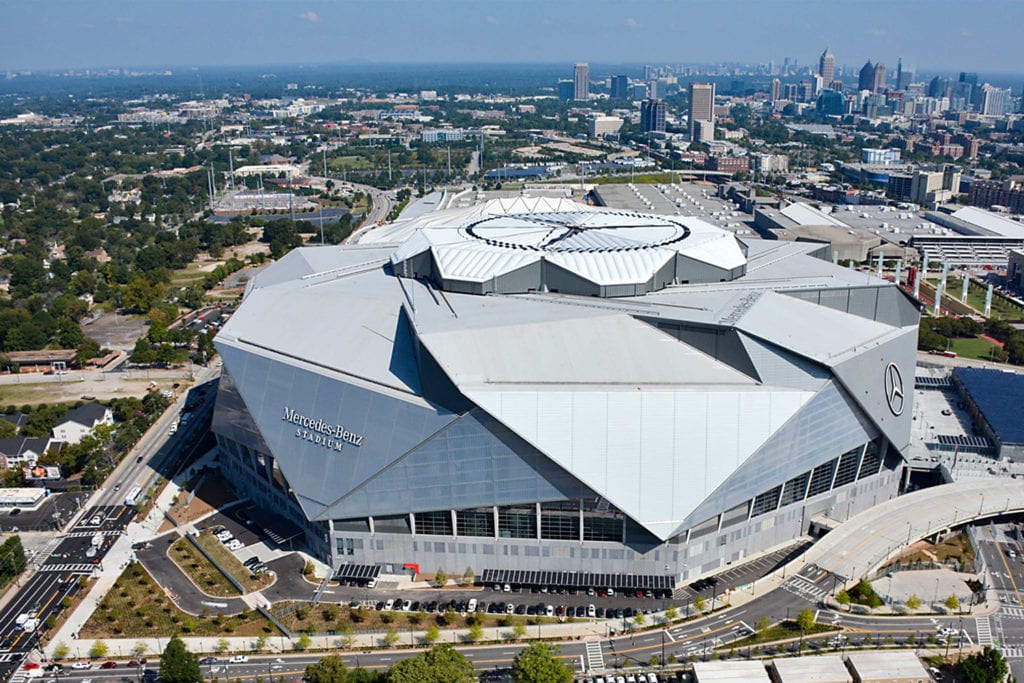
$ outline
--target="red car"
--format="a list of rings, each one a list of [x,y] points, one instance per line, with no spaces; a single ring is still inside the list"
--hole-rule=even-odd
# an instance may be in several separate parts
[[[36,662],[26,662],[23,666],[23,670],[32,670],[40,668],[40,664]]]
[[[114,661],[108,661],[103,663],[100,667],[100,669],[113,669],[117,668],[117,663]]]
[[[132,660],[127,663],[125,667],[132,668],[137,668],[143,666],[147,664],[147,660],[144,658],[140,660]]]

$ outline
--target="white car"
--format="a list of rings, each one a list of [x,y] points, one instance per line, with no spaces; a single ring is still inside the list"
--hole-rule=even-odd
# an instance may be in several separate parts
[[[590,618],[595,618],[596,616],[596,609],[594,605],[590,603],[587,607],[587,616]]]
[[[389,599],[385,601],[384,606],[384,610],[387,611],[391,611],[394,607],[394,601],[393,599]]]
[[[477,598],[473,598],[469,600],[466,612],[473,613],[477,610],[478,602]]]
[[[553,617],[554,615],[554,607],[550,604],[545,606],[545,615],[548,617]]]
[[[225,543],[233,539],[233,534],[229,531],[225,530],[215,535],[215,536],[220,542]]]
[[[249,657],[245,655],[236,655],[229,658],[229,663],[235,664],[246,663],[249,661]]]
[[[506,614],[510,615],[514,613],[515,607],[515,605],[511,602],[509,602],[506,606]]]
[[[77,670],[89,670],[93,668],[93,664],[89,661],[81,660],[83,661],[78,661],[72,664],[70,668]]]
[[[232,539],[225,544],[226,548],[233,551],[243,549],[244,545],[240,540],[236,539]]]

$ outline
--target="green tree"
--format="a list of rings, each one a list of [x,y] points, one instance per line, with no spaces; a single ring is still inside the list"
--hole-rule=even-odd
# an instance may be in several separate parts
[[[96,640],[89,649],[89,656],[92,658],[99,658],[103,657],[108,653],[109,649],[108,645],[102,640]]]
[[[757,623],[757,632],[762,633],[766,631],[770,626],[771,622],[768,616],[762,616]]]
[[[446,585],[448,580],[448,576],[444,570],[439,568],[435,574],[434,582],[438,587],[442,587]]]
[[[704,612],[707,607],[707,602],[703,595],[697,595],[693,602],[693,606],[695,611],[698,613]]]
[[[217,643],[215,647],[215,651],[221,654],[228,651],[230,644],[228,640],[224,638],[220,638]]]
[[[309,683],[346,683],[349,677],[345,664],[341,657],[337,655],[331,655],[319,659],[316,663],[307,666],[304,673],[303,680]]]
[[[399,635],[395,627],[390,627],[387,631],[383,638],[383,641],[386,646],[391,647],[395,645],[399,640]]]
[[[645,616],[642,611],[637,611],[633,619],[634,623],[638,626],[643,626],[647,620]]]
[[[527,632],[527,627],[522,621],[518,621],[513,625],[512,634],[515,640],[522,640],[526,636]]]
[[[68,656],[70,649],[68,645],[64,642],[60,642],[55,645],[53,652],[53,659],[58,660],[62,659]]]
[[[144,656],[148,650],[148,646],[145,642],[139,641],[132,646],[131,653],[134,658],[138,659]]]
[[[253,650],[257,652],[261,652],[266,649],[268,640],[266,635],[260,634],[256,639],[253,644]]]
[[[843,606],[849,606],[851,603],[851,596],[845,589],[841,589],[835,596],[836,602]]]
[[[966,683],[1001,683],[1009,673],[1008,667],[1000,652],[987,645],[982,652],[976,653],[964,658],[958,666],[958,672],[960,679]]]
[[[921,601],[917,594],[913,594],[907,599],[906,604],[907,607],[912,610],[917,610],[921,605]]]
[[[162,683],[202,683],[203,679],[201,673],[197,655],[189,651],[180,637],[175,636],[170,639],[160,659],[159,677]]]
[[[296,650],[302,651],[307,650],[311,646],[312,640],[308,633],[302,633],[299,637],[294,646]]]
[[[945,601],[945,607],[951,611],[959,610],[960,606],[960,602],[955,594],[951,594]]]
[[[574,671],[571,666],[561,661],[557,656],[559,650],[555,647],[546,643],[534,643],[520,651],[515,657],[512,668],[512,675],[514,683],[572,683]]]
[[[403,659],[390,668],[389,683],[474,683],[477,679],[475,668],[465,657],[449,644],[441,644],[413,658]]]
[[[483,628],[480,623],[476,621],[469,626],[466,637],[472,643],[479,642],[484,636]]]
[[[797,624],[802,631],[805,632],[811,629],[815,625],[814,613],[809,607],[800,612],[797,618]]]
[[[664,614],[665,619],[670,622],[676,620],[678,617],[678,612],[677,608],[673,605],[669,605],[665,611]]]
[[[437,625],[433,623],[431,623],[426,630],[424,634],[423,639],[427,644],[432,645],[440,638],[440,631]]]

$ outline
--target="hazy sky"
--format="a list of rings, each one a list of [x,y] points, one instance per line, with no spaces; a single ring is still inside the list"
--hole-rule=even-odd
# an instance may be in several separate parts
[[[790,55],[808,64],[830,44],[840,64],[858,65],[869,59],[894,65],[898,56],[924,70],[1024,71],[1024,0],[334,0],[0,0],[0,70],[116,66],[387,62],[619,62],[778,61]]]

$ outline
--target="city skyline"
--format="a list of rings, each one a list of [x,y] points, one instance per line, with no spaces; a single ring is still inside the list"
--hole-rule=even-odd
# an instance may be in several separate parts
[[[961,70],[999,71],[1024,62],[1024,48],[1013,32],[1024,20],[1024,5],[1004,0],[990,0],[968,12],[950,0],[888,4],[876,1],[811,3],[800,0],[779,0],[764,3],[643,1],[612,3],[567,2],[546,4],[531,0],[511,6],[489,1],[474,3],[457,0],[328,3],[324,1],[244,3],[233,0],[208,4],[189,0],[131,3],[125,1],[24,3],[0,0],[8,31],[0,52],[0,65],[7,70],[85,69],[176,65],[245,66],[271,64],[528,63],[558,62],[637,63],[781,62],[787,56],[813,68],[823,47],[829,45],[839,67],[873,61],[894,64],[901,55],[906,65],[921,71]]]

